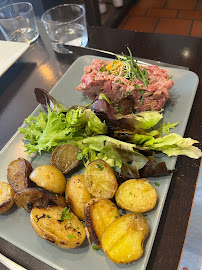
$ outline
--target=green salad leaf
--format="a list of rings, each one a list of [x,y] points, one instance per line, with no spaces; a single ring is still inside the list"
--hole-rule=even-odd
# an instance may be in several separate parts
[[[145,111],[137,114],[132,114],[117,116],[117,119],[124,119],[126,123],[127,122],[134,126],[134,130],[136,128],[138,129],[147,130],[157,125],[162,118],[163,118],[162,114],[156,111]]]
[[[69,134],[73,131],[70,127],[66,125],[66,119],[65,115],[60,113],[56,111],[52,111],[48,110],[48,115],[41,111],[38,117],[29,116],[23,123],[29,124],[27,128],[19,128],[20,132],[24,134],[24,138],[29,142],[25,146],[27,149],[28,154],[38,152],[41,154],[42,149],[44,151],[51,152],[53,147],[55,147],[58,145],[64,144],[67,139]]]
[[[126,143],[104,135],[89,137],[85,138],[77,143],[77,145],[81,150],[83,154],[84,161],[86,165],[94,160],[98,159],[102,159],[108,163],[112,167],[116,167],[121,168],[124,163],[135,162],[137,170],[142,169],[149,159],[142,154],[137,151],[135,144]]]
[[[165,121],[160,127],[159,130],[163,135],[168,134],[170,133],[170,129],[174,129],[177,124],[178,126],[178,122],[173,123],[169,123],[169,121],[166,125]]]
[[[164,153],[169,156],[172,156],[185,155],[191,158],[197,159],[202,156],[201,155],[201,150],[193,145],[194,144],[199,142],[190,138],[184,138],[179,135],[175,133],[170,134],[163,137],[155,138],[154,137],[140,134],[136,134],[135,133],[133,142],[140,146],[141,146],[149,150],[159,151]]]
[[[68,125],[73,127],[80,128],[85,128],[86,124],[86,116],[85,109],[82,107],[77,107],[75,108],[71,108],[67,111],[66,116],[66,120]]]
[[[61,112],[51,110],[48,106],[48,115],[40,110],[38,117],[30,116],[23,122],[29,126],[24,128],[20,128],[20,132],[24,134],[24,138],[28,141],[25,146],[29,154],[38,152],[40,155],[42,151],[51,152],[58,146],[69,143],[77,145],[81,151],[78,156],[78,159],[82,159],[85,164],[99,158],[104,160],[112,167],[116,167],[120,168],[125,164],[133,164],[137,170],[141,169],[146,163],[148,159],[138,151],[141,150],[151,150],[165,153],[169,156],[184,155],[196,159],[201,157],[201,150],[193,146],[197,141],[190,138],[183,138],[175,132],[162,137],[160,133],[169,133],[171,128],[175,127],[178,123],[170,124],[163,124],[159,129],[155,129],[155,127],[163,117],[161,113],[153,111],[142,112],[135,115],[122,116],[127,117],[127,121],[130,121],[130,116],[134,127],[134,131],[130,137],[130,142],[125,142],[106,136],[108,131],[107,125],[98,118],[93,111],[82,106],[74,106],[68,110],[65,114]]]
[[[92,136],[100,134],[107,134],[107,128],[106,124],[101,122],[101,120],[89,109],[85,109],[85,110],[81,107],[74,109],[69,110],[66,115],[57,111],[51,111],[48,106],[48,115],[41,111],[38,117],[30,116],[23,121],[29,126],[25,128],[19,128],[20,132],[24,134],[24,138],[29,142],[25,146],[27,150],[28,154],[39,152],[40,155],[42,151],[52,152],[56,146],[71,143],[75,144],[75,142],[84,138],[88,136]]]
[[[86,130],[85,128],[86,133],[88,136],[92,136],[94,134],[106,134],[107,132],[107,128],[106,124],[101,121],[95,114],[91,109],[86,109],[85,114],[86,112]]]

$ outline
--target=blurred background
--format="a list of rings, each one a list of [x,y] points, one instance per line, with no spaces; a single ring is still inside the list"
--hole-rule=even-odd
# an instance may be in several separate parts
[[[77,3],[85,5],[86,9],[88,26],[100,26],[123,29],[126,30],[146,32],[160,33],[191,36],[202,37],[202,0],[27,0],[33,4],[36,17],[40,18],[43,12],[51,7],[64,3]],[[13,0],[0,0],[0,7],[13,2],[21,2],[21,0],[17,1]]]

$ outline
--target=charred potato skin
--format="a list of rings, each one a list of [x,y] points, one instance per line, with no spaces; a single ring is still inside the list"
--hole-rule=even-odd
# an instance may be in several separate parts
[[[91,196],[87,189],[86,189],[84,181],[84,176],[80,174],[81,175],[75,175],[70,178],[67,182],[65,192],[65,198],[67,198],[67,202],[69,205],[71,209],[77,216],[80,220],[85,220],[85,218],[84,209],[86,204],[91,198]]]
[[[46,207],[50,205],[58,205],[64,207],[66,206],[66,202],[65,197],[59,194],[55,194],[41,188],[29,188],[17,193],[15,193],[14,197],[16,204],[19,208],[23,207],[29,214],[33,208],[36,207]]]
[[[150,211],[154,208],[157,202],[158,196],[158,195],[155,189],[149,182],[146,178],[141,178],[143,179],[131,179],[124,182],[119,186],[117,191],[115,195],[115,198],[117,206],[123,209],[133,212],[137,212],[142,213]]]
[[[73,212],[69,212],[69,215],[71,215],[71,218],[63,221],[61,219],[63,208],[59,206],[49,207],[43,208],[39,207],[37,208],[33,208],[30,214],[30,218],[32,226],[35,231],[39,237],[48,241],[59,247],[67,249],[75,248],[81,245],[84,241],[86,237],[85,229],[83,225],[76,216]]]
[[[144,242],[148,235],[150,229],[147,221],[145,217],[140,213],[131,213],[124,215],[119,218],[108,226],[105,231],[102,238],[102,246],[103,250],[112,262],[120,264],[126,264],[138,260],[142,255],[144,250],[143,247]]]
[[[43,188],[51,192],[56,193],[63,194],[65,191],[66,184],[66,180],[62,172],[54,166],[52,165],[47,164],[36,167],[30,174],[30,179],[38,185],[38,186]]]
[[[12,186],[5,182],[0,181],[0,214],[2,214],[9,210],[13,205],[14,203],[14,191],[12,187]]]
[[[108,199],[97,198],[93,198],[86,204],[85,209],[85,213],[87,228],[89,232],[91,238],[94,243],[100,248],[101,248],[101,242],[102,236],[107,226],[108,226],[115,220],[120,217],[118,210],[118,209],[114,203]]]
[[[69,144],[64,144],[66,145],[63,145],[56,147],[52,154],[51,153],[50,164],[52,165],[59,169],[63,174],[67,174],[73,171],[81,162],[82,161],[77,159],[77,154],[79,150],[79,149],[77,146]]]
[[[84,179],[86,187],[90,194],[94,197],[104,198],[109,199],[113,198],[117,189],[118,186],[116,177],[114,172],[112,168],[104,161],[100,159],[99,159],[92,161],[86,168],[84,172]]]
[[[20,157],[20,158],[11,162],[8,167],[7,174],[8,183],[13,187],[14,191],[15,192],[19,192],[30,187],[31,185],[31,181],[29,177],[29,176],[33,169],[30,163],[30,162],[25,159]]]
[[[23,207],[28,213],[30,213],[33,207],[42,206],[46,206],[49,204],[49,200],[39,189],[35,188],[28,188],[30,189],[26,189],[20,192],[15,193],[14,200],[15,198],[15,202],[18,207],[19,208]]]
[[[42,188],[39,188],[39,189],[50,201],[59,206],[65,207],[67,206],[67,202],[64,196],[63,195],[51,192]]]

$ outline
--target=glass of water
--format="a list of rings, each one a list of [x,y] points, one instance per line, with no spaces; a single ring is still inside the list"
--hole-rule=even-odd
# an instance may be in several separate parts
[[[0,27],[3,34],[6,40],[11,41],[24,42],[31,43],[37,39],[39,35],[39,33],[35,18],[32,4],[27,2],[21,2],[17,3],[14,3],[1,8],[0,9]]]
[[[63,45],[65,44],[70,45],[81,46],[85,47],[88,41],[88,37],[86,25],[86,21],[85,10],[83,6],[75,4],[64,4],[52,8],[48,10],[43,14],[41,18],[47,33],[51,41],[52,46],[55,51],[59,53],[70,53],[70,51],[66,49]]]

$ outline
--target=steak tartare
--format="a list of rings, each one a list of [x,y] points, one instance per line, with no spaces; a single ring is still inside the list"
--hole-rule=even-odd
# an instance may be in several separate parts
[[[119,60],[113,61],[105,61],[98,59],[94,59],[91,65],[84,68],[84,75],[81,79],[81,84],[76,89],[84,93],[90,100],[97,100],[101,93],[105,94],[115,107],[119,107],[124,99],[132,98],[133,102],[133,111],[159,110],[164,107],[166,101],[169,97],[169,90],[174,84],[173,80],[171,79],[166,70],[154,65],[143,66],[135,64],[137,67],[140,73],[144,73],[147,80],[147,83],[138,76],[129,77],[127,69],[126,65],[123,69],[123,62]]]

